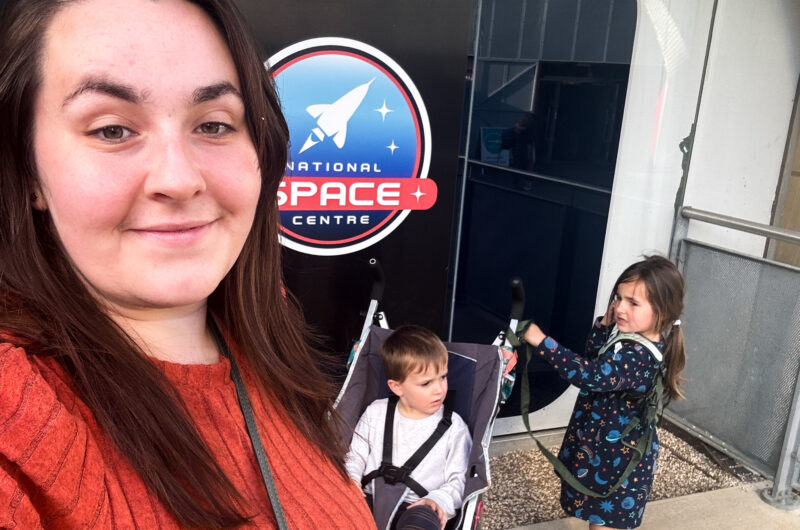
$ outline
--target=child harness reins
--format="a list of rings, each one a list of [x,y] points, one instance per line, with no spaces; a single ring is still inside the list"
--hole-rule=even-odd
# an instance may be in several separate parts
[[[403,483],[421,498],[428,494],[427,490],[415,480],[410,477],[411,472],[415,469],[450,427],[452,423],[452,414],[451,396],[449,392],[444,403],[443,416],[432,434],[402,466],[392,466],[393,425],[395,412],[399,398],[395,394],[388,398],[387,408],[384,429],[382,462],[379,468],[365,475],[361,482],[363,488],[376,477],[382,477],[387,484],[393,485],[399,482]]]
[[[656,373],[652,384],[646,392],[625,391],[620,394],[622,398],[638,405],[637,409],[645,411],[632,418],[620,436],[620,443],[632,450],[631,459],[617,481],[604,493],[598,493],[581,484],[570,470],[537,439],[533,435],[529,425],[530,397],[528,367],[532,354],[533,347],[518,338],[523,337],[532,321],[520,322],[515,334],[511,330],[507,333],[510,343],[515,346],[525,344],[525,362],[523,368],[521,387],[521,401],[520,408],[523,422],[529,434],[535,441],[539,449],[553,466],[559,477],[575,490],[586,495],[599,498],[607,498],[621,487],[640,462],[652,444],[656,426],[661,415],[664,380],[664,368],[660,367]],[[652,342],[638,333],[619,333],[604,344],[595,358],[599,358],[612,346],[624,340],[635,342],[646,348],[660,363],[663,355]],[[640,425],[642,433],[638,440],[625,441],[625,437]],[[644,423],[640,420],[642,415],[646,418]]]

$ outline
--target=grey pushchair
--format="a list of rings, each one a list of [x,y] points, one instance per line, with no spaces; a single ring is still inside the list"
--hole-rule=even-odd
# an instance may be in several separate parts
[[[488,451],[495,419],[500,406],[508,396],[513,385],[516,354],[506,341],[505,333],[501,332],[491,345],[459,343],[445,343],[449,353],[448,370],[448,383],[453,409],[467,422],[473,441],[461,510],[446,528],[471,529],[476,528],[482,507],[480,495],[488,489],[491,480]],[[386,316],[378,310],[383,288],[383,274],[376,260],[371,260],[375,278],[369,307],[360,338],[353,347],[348,374],[336,402],[336,409],[347,424],[342,433],[343,441],[349,446],[356,424],[365,409],[372,401],[390,396],[379,352],[380,343],[393,332],[388,327]],[[390,478],[380,477],[373,480],[373,513],[379,529],[387,529],[408,487],[401,481],[392,482]],[[514,330],[524,303],[520,289],[513,294],[510,328]]]

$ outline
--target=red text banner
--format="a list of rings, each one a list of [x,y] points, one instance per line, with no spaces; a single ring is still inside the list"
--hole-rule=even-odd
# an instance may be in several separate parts
[[[284,177],[278,190],[278,204],[281,211],[365,210],[427,210],[435,204],[437,196],[437,185],[432,179],[407,178],[315,177]]]

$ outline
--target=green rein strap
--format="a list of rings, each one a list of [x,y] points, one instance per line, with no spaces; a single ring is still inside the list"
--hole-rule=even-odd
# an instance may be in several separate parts
[[[638,416],[633,418],[621,434],[620,443],[634,451],[630,461],[620,477],[605,493],[598,493],[581,484],[570,470],[537,439],[533,436],[529,423],[530,401],[530,391],[528,371],[528,365],[531,359],[533,347],[521,340],[532,321],[528,320],[519,323],[516,331],[508,330],[507,335],[510,344],[516,348],[524,344],[525,348],[525,360],[522,373],[520,405],[522,419],[529,435],[533,438],[541,452],[553,466],[556,473],[575,490],[586,495],[599,498],[607,498],[619,489],[640,462],[647,450],[652,445],[654,430],[651,426],[657,421],[659,407],[663,393],[663,371],[659,370],[648,392],[640,399],[647,408],[647,424],[643,426],[642,436],[636,441],[627,442],[623,439],[641,423]],[[623,340],[636,342],[646,347],[655,358],[659,359],[662,355],[653,343],[638,333],[620,333],[602,347],[597,357],[601,356],[613,345]]]

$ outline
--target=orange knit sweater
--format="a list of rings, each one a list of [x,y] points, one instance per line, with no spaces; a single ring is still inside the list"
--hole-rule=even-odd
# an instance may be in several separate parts
[[[24,350],[4,342],[0,347],[0,528],[109,528],[132,529],[179,528],[177,522],[140,479],[136,471],[101,430],[87,406],[75,396],[63,371],[51,360],[27,356]],[[332,464],[302,436],[278,405],[258,395],[246,369],[242,370],[244,379],[290,529],[374,528],[373,520],[358,488],[338,473]],[[225,358],[215,365],[182,365],[157,361],[168,379],[175,385],[203,439],[227,476],[257,512],[251,523],[258,528],[275,528],[275,522],[229,374],[230,364]]]

